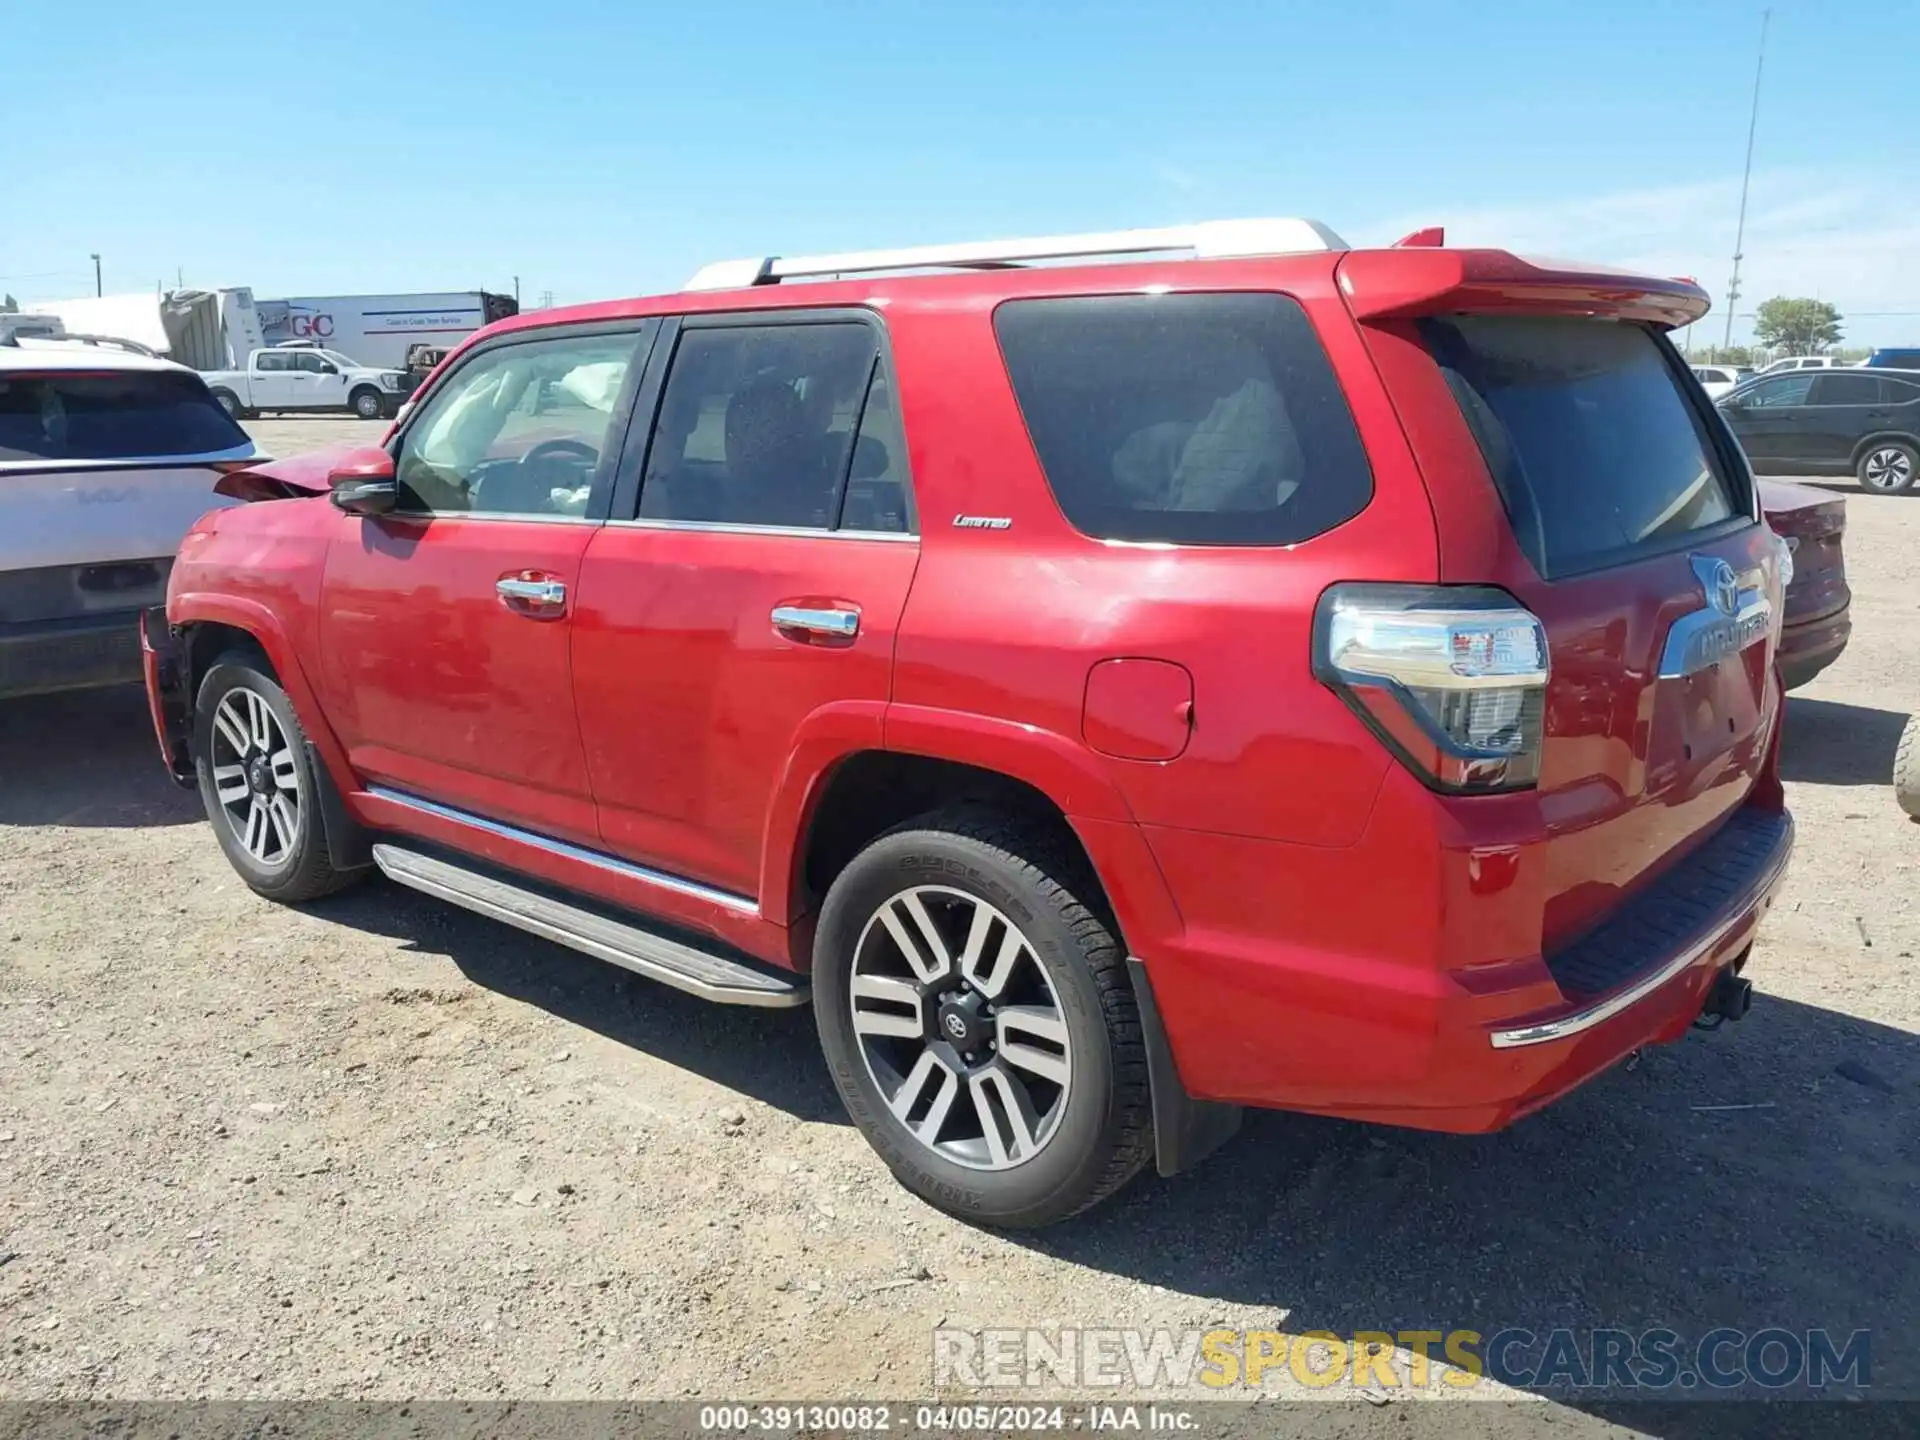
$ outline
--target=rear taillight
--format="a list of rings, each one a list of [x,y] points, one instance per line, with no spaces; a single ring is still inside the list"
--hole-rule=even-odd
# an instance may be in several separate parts
[[[1316,612],[1314,670],[1430,788],[1455,793],[1483,793],[1529,787],[1538,780],[1549,655],[1546,633],[1537,618],[1506,593],[1491,588],[1350,583],[1333,586],[1322,595]]]

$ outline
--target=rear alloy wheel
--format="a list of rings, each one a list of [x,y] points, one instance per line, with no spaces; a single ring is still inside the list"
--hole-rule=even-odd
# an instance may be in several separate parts
[[[1902,493],[1912,488],[1920,471],[1920,453],[1907,443],[1896,441],[1874,442],[1862,455],[1857,466],[1857,476],[1863,487],[1882,493]]]
[[[379,392],[369,389],[361,389],[353,393],[350,403],[353,411],[359,418],[370,420],[382,418],[385,408],[385,403]]]
[[[1050,834],[970,805],[926,816],[876,840],[842,871],[827,894],[816,935],[814,974],[816,1021],[837,1087],[855,1123],[903,1184],[929,1202],[970,1221],[1010,1227],[1039,1226],[1072,1216],[1120,1188],[1151,1156],[1153,1141],[1144,1042],[1122,948],[1107,922],[1079,897],[1097,898],[1096,884]]]
[[[318,788],[304,734],[284,692],[256,656],[234,650],[212,665],[201,685],[196,706],[194,753],[201,797],[217,839],[233,867],[253,890],[271,899],[294,903],[315,898],[348,885],[358,874],[336,870],[331,863],[318,801]]]
[[[895,1116],[932,1152],[971,1169],[1005,1170],[1035,1157],[1054,1136],[1072,1087],[1072,1046],[1059,1000],[1026,935],[992,905],[959,889],[918,885],[898,892],[879,907],[857,941],[850,991],[851,1019],[867,1074]],[[945,937],[964,937],[956,952]]]

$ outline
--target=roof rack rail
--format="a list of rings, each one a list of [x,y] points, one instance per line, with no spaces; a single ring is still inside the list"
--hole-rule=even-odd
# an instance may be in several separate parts
[[[1346,243],[1323,223],[1300,217],[1208,221],[1189,225],[996,240],[783,258],[772,256],[721,261],[702,266],[684,286],[688,291],[717,290],[779,283],[783,280],[913,269],[958,268],[1009,268],[1033,261],[1136,256],[1184,250],[1201,259],[1344,250]]]
[[[147,358],[161,359],[160,352],[142,343],[119,337],[97,334],[69,332],[58,338],[64,341],[98,347],[112,347]]]

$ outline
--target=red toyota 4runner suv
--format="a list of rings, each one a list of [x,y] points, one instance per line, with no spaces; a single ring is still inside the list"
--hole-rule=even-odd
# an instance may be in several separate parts
[[[1154,1159],[1171,1174],[1221,1142],[1249,1104],[1466,1133],[1504,1127],[1645,1045],[1745,1011],[1742,966],[1785,870],[1793,833],[1778,780],[1780,557],[1739,450],[1666,336],[1707,309],[1695,285],[1435,245],[1352,251],[1312,221],[1242,221],[1177,229],[718,264],[677,295],[526,314],[486,327],[448,359],[380,449],[266,466],[223,482],[252,503],[209,514],[181,546],[165,610],[144,622],[154,719],[173,775],[199,788],[220,845],[259,894],[302,902],[378,868],[394,880],[716,1001],[784,1007],[812,1000],[829,1067],[854,1121],[906,1186],[943,1208],[994,1225],[1040,1225],[1093,1205]]]

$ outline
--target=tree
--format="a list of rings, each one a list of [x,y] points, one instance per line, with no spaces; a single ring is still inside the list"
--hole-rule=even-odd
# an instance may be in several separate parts
[[[1824,301],[1807,298],[1774,297],[1761,303],[1756,314],[1755,335],[1762,344],[1784,350],[1787,354],[1812,354],[1837,343],[1842,335],[1841,316],[1834,306]]]

